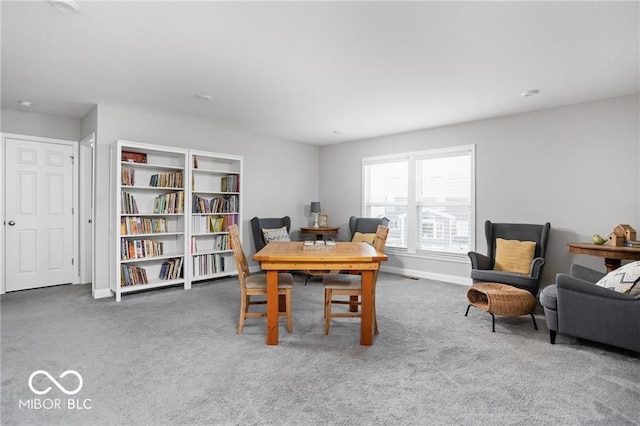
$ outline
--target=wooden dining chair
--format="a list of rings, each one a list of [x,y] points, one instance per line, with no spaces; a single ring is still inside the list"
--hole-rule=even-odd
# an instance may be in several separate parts
[[[361,304],[362,288],[360,274],[326,274],[323,279],[325,293],[324,308],[325,330],[325,335],[328,335],[329,331],[331,318],[346,317],[361,317],[361,312],[358,308]],[[379,225],[376,230],[376,234],[373,245],[376,250],[383,254],[389,230],[386,226]],[[374,334],[378,334],[375,301],[375,291],[378,274],[378,270],[375,270],[373,278],[373,314]],[[350,305],[349,312],[332,312],[332,304],[337,304]],[[341,299],[334,299],[333,296],[349,296],[349,300]]]
[[[252,317],[266,317],[266,312],[248,312],[251,305],[262,305],[266,304],[266,300],[251,300],[251,296],[261,296],[266,297],[267,293],[267,281],[266,274],[257,274],[251,275],[249,271],[247,259],[242,248],[238,229],[237,225],[233,224],[228,227],[229,234],[237,268],[241,291],[241,304],[239,321],[237,331],[238,335],[242,333],[245,319]],[[293,284],[293,278],[291,274],[287,273],[280,273],[278,277],[278,295],[284,297],[285,301],[285,310],[278,313],[278,317],[286,317],[287,321],[287,329],[288,333],[292,333],[292,325],[291,292]]]

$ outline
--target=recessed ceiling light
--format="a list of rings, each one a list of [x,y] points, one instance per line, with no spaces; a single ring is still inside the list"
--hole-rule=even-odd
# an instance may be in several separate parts
[[[76,13],[80,11],[80,7],[76,1],[72,0],[49,0],[50,4],[54,7],[60,11],[67,13]]]
[[[212,96],[204,94],[196,94],[195,96],[199,99],[205,101],[210,101],[212,100]]]
[[[25,108],[26,109],[32,109],[35,107],[35,103],[31,102],[32,101],[20,100],[22,101],[18,101],[21,107]]]
[[[540,90],[536,89],[532,89],[521,93],[522,98],[523,97],[527,97],[534,96],[540,93]]]

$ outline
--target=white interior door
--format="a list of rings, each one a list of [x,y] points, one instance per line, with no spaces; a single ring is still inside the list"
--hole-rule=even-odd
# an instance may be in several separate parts
[[[6,292],[68,283],[72,283],[74,270],[73,265],[73,148],[69,145],[20,140],[7,138],[5,157],[5,220]]]

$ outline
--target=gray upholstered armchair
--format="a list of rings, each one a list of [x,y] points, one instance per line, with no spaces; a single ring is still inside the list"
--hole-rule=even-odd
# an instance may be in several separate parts
[[[595,285],[605,274],[580,265],[573,264],[569,275],[561,273],[556,275],[556,283],[544,288],[540,295],[540,302],[544,309],[547,326],[550,332],[550,343],[555,344],[556,333],[564,334],[640,352],[640,296],[633,296]]]
[[[262,229],[272,229],[286,227],[287,233],[290,233],[291,224],[291,220],[289,216],[285,216],[281,218],[261,218],[255,217],[251,219],[252,234],[256,252],[262,249],[266,244]]]
[[[353,237],[356,232],[360,232],[366,234],[375,234],[379,225],[387,227],[389,226],[389,219],[385,217],[379,218],[367,218],[351,216],[349,220],[350,239],[353,239]]]
[[[543,225],[531,224],[499,223],[493,223],[487,219],[485,223],[485,232],[487,243],[487,255],[471,251],[468,255],[471,261],[471,277],[474,283],[483,282],[495,282],[510,285],[530,291],[535,296],[537,295],[545,261],[545,256],[550,227],[548,222]],[[528,275],[505,271],[494,270],[496,251],[496,238],[508,240],[531,241],[536,243],[532,264]]]

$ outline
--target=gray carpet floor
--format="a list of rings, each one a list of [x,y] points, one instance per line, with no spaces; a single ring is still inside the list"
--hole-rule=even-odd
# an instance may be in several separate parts
[[[65,286],[10,293],[1,297],[2,425],[157,425],[161,424],[212,425],[418,425],[434,424],[621,425],[640,424],[640,354],[560,335],[556,344],[550,346],[543,316],[537,316],[539,330],[535,331],[530,317],[498,317],[492,334],[491,316],[473,307],[466,318],[465,286],[379,274],[377,304],[380,332],[371,347],[359,346],[359,322],[355,319],[335,319],[328,337],[323,334],[323,295],[321,282],[317,278],[304,287],[304,276],[296,276],[293,295],[295,332],[287,334],[283,319],[280,328],[280,346],[265,346],[265,319],[249,319],[241,336],[236,333],[240,294],[236,278],[197,284],[189,292],[175,288],[125,295],[119,304],[112,299],[92,300],[89,286]],[[49,394],[37,396],[29,388],[29,376],[37,370],[47,370],[63,389],[71,390],[79,384],[74,375],[58,378],[66,370],[76,370],[83,378],[83,388],[70,397],[42,373],[31,382],[38,392],[51,387]],[[37,408],[36,398],[44,405],[60,401],[60,407]]]

